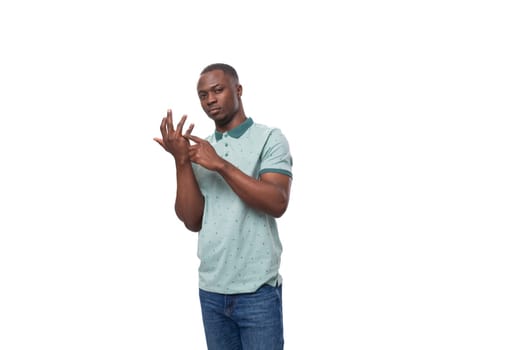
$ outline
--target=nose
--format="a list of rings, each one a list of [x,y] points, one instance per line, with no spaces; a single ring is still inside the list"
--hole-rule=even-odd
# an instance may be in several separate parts
[[[209,105],[216,103],[217,101],[216,97],[214,93],[209,93],[207,96],[206,102],[208,106]]]

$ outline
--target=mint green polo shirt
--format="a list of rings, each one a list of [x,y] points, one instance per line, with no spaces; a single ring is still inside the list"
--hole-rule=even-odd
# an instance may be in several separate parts
[[[271,216],[247,206],[233,191],[220,175],[193,163],[193,170],[205,200],[203,220],[198,240],[198,256],[200,260],[199,273],[199,288],[207,291],[225,294],[247,293],[256,291],[259,287],[265,284],[277,285],[281,283],[279,271],[282,249],[276,219]],[[225,133],[216,132],[206,138],[219,155],[253,178],[258,178],[262,173],[273,172],[292,176],[292,158],[287,140],[280,130],[256,123],[250,118],[239,126]]]

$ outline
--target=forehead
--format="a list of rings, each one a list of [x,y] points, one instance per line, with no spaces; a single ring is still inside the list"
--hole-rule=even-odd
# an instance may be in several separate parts
[[[215,86],[219,84],[225,85],[231,83],[231,77],[221,70],[217,69],[212,71],[201,74],[197,86],[198,90],[206,89]]]

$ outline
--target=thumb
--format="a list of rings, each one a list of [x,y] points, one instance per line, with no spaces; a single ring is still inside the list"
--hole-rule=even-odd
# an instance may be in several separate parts
[[[152,139],[155,141],[167,151],[167,149],[162,139],[158,138],[156,138],[156,137]]]

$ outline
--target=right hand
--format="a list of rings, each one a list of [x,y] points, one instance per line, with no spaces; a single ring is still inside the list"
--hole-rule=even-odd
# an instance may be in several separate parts
[[[190,146],[188,139],[184,137],[190,135],[195,125],[191,123],[184,136],[183,137],[182,130],[185,122],[188,116],[183,115],[175,130],[173,126],[172,113],[171,109],[168,109],[167,116],[162,119],[160,129],[162,138],[153,138],[158,143],[168,152],[173,155],[177,163],[183,164],[189,161],[189,155],[188,151]]]

